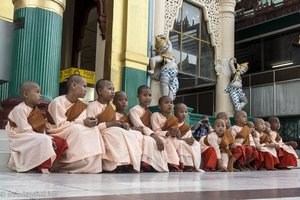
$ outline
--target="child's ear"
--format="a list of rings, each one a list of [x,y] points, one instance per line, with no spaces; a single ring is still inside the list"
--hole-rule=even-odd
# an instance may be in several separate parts
[[[24,91],[22,95],[23,97],[27,98],[28,96],[28,91]]]
[[[73,82],[72,85],[73,90],[76,86],[76,82]]]
[[[101,88],[97,88],[96,90],[98,91],[96,91],[99,96],[101,93]]]

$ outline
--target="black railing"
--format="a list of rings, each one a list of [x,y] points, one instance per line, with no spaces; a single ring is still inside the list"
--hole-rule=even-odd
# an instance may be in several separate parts
[[[298,12],[300,8],[300,0],[243,0],[236,4],[236,25],[237,29],[242,29],[247,27],[253,25],[260,23],[283,16],[296,12]]]

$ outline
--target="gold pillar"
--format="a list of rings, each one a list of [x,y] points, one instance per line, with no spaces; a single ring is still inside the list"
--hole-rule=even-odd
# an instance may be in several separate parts
[[[1,0],[0,13],[0,20],[3,20],[11,22],[13,21],[13,4],[11,0]]]
[[[120,90],[122,87],[122,73],[123,67],[128,67],[140,70],[146,71],[148,63],[147,51],[148,29],[148,0],[135,0],[119,1],[119,0],[112,3],[108,2],[108,10],[110,6],[113,6],[113,16],[107,11],[107,20],[108,24],[106,45],[104,78],[109,78],[114,84],[116,90]],[[110,66],[110,71],[108,74],[107,70]]]

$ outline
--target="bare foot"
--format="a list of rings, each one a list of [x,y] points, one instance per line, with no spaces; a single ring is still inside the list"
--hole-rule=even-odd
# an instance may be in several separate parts
[[[47,169],[41,169],[41,172],[44,174],[50,174],[49,170]]]
[[[240,172],[240,170],[235,168],[233,168],[233,172]]]

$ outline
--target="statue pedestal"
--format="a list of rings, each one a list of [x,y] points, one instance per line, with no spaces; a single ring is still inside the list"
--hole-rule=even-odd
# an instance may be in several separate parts
[[[158,103],[159,98],[162,96],[161,93],[160,83],[159,81],[155,81],[151,80],[151,85],[152,99],[150,106],[156,106]]]
[[[10,98],[1,102],[2,109],[0,117],[0,129],[4,129],[6,125],[8,120],[8,116],[12,109],[24,100],[20,99],[22,98]],[[50,102],[49,100],[41,100],[41,102],[38,106],[40,110],[44,113],[46,112],[47,107]]]

